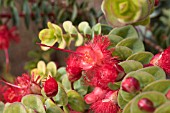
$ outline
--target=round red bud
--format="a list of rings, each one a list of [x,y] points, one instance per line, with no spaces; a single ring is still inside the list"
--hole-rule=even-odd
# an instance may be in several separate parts
[[[130,93],[134,93],[139,91],[140,89],[140,85],[138,80],[132,77],[129,77],[125,79],[122,83],[122,90],[127,92]]]
[[[58,92],[58,84],[55,79],[51,77],[50,79],[49,77],[49,79],[45,81],[44,86],[44,90],[46,94],[46,96],[51,97],[55,96]]]
[[[146,98],[141,98],[143,99],[140,99],[138,103],[138,107],[142,110],[148,112],[153,112],[155,109],[153,104],[151,100],[150,102],[150,100]]]

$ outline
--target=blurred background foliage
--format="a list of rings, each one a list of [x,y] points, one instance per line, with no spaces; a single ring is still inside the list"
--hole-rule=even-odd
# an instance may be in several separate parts
[[[68,54],[58,51],[52,50],[44,51],[40,50],[39,46],[34,43],[39,42],[38,36],[38,32],[42,29],[47,27],[47,22],[49,21],[58,25],[61,26],[64,21],[69,20],[73,22],[73,25],[77,26],[81,21],[87,21],[91,27],[92,26],[99,22],[106,23],[102,12],[100,7],[102,0],[0,0],[0,23],[1,25],[5,24],[9,26],[9,27],[14,26],[18,26],[18,31],[20,35],[20,43],[16,45],[17,44],[11,44],[11,47],[9,48],[11,73],[14,75],[19,75],[24,72],[32,69],[36,67],[38,61],[42,60],[46,62],[53,61],[57,63],[58,67],[65,65],[63,58],[64,57],[66,58]],[[150,51],[155,54],[161,51],[166,48],[170,45],[170,0],[160,0],[159,5],[155,9],[151,16],[151,20],[150,24],[145,27],[141,26],[137,26],[136,28],[139,32],[140,37],[144,40],[146,50]],[[5,59],[3,51],[0,51],[0,73],[3,73],[4,59]],[[74,45],[72,48],[74,49]]]

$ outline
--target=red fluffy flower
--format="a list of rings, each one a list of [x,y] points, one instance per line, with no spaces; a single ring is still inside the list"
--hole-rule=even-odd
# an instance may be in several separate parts
[[[114,83],[117,77],[118,73],[112,62],[112,64],[106,63],[104,64],[100,65],[102,66],[97,65],[91,69],[86,71],[85,81],[90,85],[96,87],[100,87],[104,89],[107,89],[108,87],[108,83]]]
[[[21,98],[26,95],[31,93],[30,86],[30,78],[27,74],[23,74],[21,77],[17,77],[17,79],[15,81],[14,85],[9,83],[5,83],[9,86],[8,88],[3,94],[5,101],[6,102],[10,102],[10,103],[18,101],[18,102],[21,101]]]
[[[110,44],[110,42],[108,38],[108,37],[98,35],[94,37],[93,42],[89,42],[88,44],[85,44],[85,46],[80,46],[82,47],[77,48],[76,52],[78,52],[82,54],[80,59],[81,59],[80,63],[80,67],[84,70],[87,70],[91,68],[95,65],[98,64],[98,65],[105,61],[109,59],[110,61],[111,55],[111,51],[107,49]]]
[[[44,86],[44,90],[46,94],[48,97],[52,97],[56,95],[58,92],[58,84],[54,78],[51,77],[45,81]]]
[[[92,104],[90,107],[91,110],[95,113],[118,113],[118,112],[120,109],[117,104],[117,91],[107,91],[107,93],[105,93],[105,97],[102,99],[100,99],[93,103]]]
[[[7,88],[6,89],[2,91],[4,102],[8,102],[12,103],[13,102],[17,102],[21,101],[22,97],[28,94],[35,93],[34,90],[35,92],[35,88],[36,90],[36,95],[38,91],[37,92],[37,88],[39,91],[38,95],[40,92],[40,86],[35,82],[37,81],[31,81],[31,79],[29,75],[25,74],[24,73],[21,77],[17,77],[14,83],[14,84],[9,83],[5,81],[3,81],[6,85],[3,86],[3,88]]]
[[[71,81],[75,81],[78,80],[81,76],[82,69],[83,70],[90,70],[90,69],[94,70],[93,67],[95,67],[97,65],[101,65],[103,63],[112,59],[111,55],[111,51],[107,49],[110,43],[109,39],[107,37],[103,36],[95,36],[92,43],[91,41],[83,46],[78,47],[76,50],[76,52],[70,55],[67,61],[67,67],[66,69],[68,73],[70,82]],[[110,77],[113,78],[113,76]]]
[[[119,109],[119,107],[114,103],[110,100],[111,101],[104,101],[100,100],[96,102],[91,105],[90,109],[93,111],[95,112],[93,113],[118,113]]]
[[[66,71],[67,71],[69,80],[73,82],[74,81],[78,80],[81,76],[81,73],[82,71],[79,65],[80,64],[79,61],[80,63],[79,57],[75,54],[71,54],[67,60],[67,64]]]
[[[165,51],[160,54],[161,53],[159,53],[153,57],[151,61],[150,62],[151,64],[156,65],[160,67],[165,71],[167,75],[170,75],[170,47],[168,47],[168,48],[164,50]]]
[[[165,72],[169,75],[170,75],[170,47],[169,47],[165,50],[164,51],[161,55],[161,57],[158,62],[158,65],[162,68],[163,68]]]

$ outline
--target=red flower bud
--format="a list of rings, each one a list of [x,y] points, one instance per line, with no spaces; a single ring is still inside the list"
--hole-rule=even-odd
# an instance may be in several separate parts
[[[134,93],[140,90],[140,85],[138,80],[132,77],[129,77],[125,79],[122,83],[122,90],[123,90],[129,93]]]
[[[170,100],[170,90],[168,90],[168,92],[166,94],[167,99]]]
[[[155,0],[155,4],[153,5],[158,6],[160,1],[161,0]]]
[[[106,90],[103,90],[99,87],[95,87],[95,89],[90,93],[85,96],[84,99],[87,104],[91,104],[95,102],[100,99],[104,98],[106,93]]]
[[[44,86],[44,90],[46,94],[48,97],[52,97],[56,95],[58,92],[58,84],[55,79],[51,77],[50,79],[49,77],[49,79],[45,81]]]
[[[141,98],[143,99],[139,100],[138,105],[138,107],[142,110],[149,112],[153,112],[155,109],[153,104],[150,100],[146,98]]]

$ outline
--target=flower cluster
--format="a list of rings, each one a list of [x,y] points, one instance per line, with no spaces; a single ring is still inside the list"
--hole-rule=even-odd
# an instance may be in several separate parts
[[[85,80],[88,84],[89,85],[96,87],[100,87],[104,89],[105,89],[109,88],[107,86],[109,82],[114,83],[118,75],[118,71],[116,68],[118,61],[112,57],[111,50],[108,50],[110,43],[109,39],[105,36],[101,36],[99,35],[94,37],[93,42],[89,42],[83,46],[81,46],[76,49],[76,53],[72,53],[69,57],[67,61],[67,66],[66,71],[67,69],[69,79],[70,81],[74,81],[78,80],[81,76],[83,71],[85,75],[84,78]]]
[[[31,85],[30,82],[31,80],[29,75],[25,74],[24,73],[21,77],[17,77],[17,78],[14,83],[15,84],[11,84],[9,83],[4,81],[6,84],[5,88],[6,87],[8,87],[4,90],[2,91],[4,91],[3,94],[3,95],[5,102],[12,102],[10,103],[14,102],[21,101],[21,98],[26,95],[31,93],[31,87],[30,89]]]

